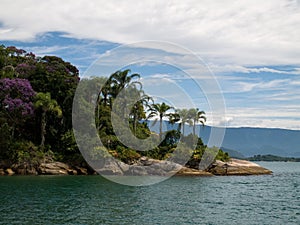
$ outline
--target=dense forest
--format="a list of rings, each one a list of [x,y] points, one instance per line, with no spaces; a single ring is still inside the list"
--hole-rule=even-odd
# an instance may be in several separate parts
[[[252,157],[247,158],[247,160],[254,161],[274,161],[291,162],[300,162],[300,158],[290,157],[285,157],[272,155],[268,154],[269,155],[255,155]]]
[[[107,79],[102,77],[93,77],[80,79],[78,69],[70,63],[56,56],[49,56],[37,57],[31,52],[27,52],[12,46],[6,47],[2,45],[0,49],[0,147],[0,160],[12,163],[23,163],[36,164],[47,161],[60,161],[75,165],[86,165],[74,138],[72,122],[72,113],[73,101],[77,86],[81,83],[82,88],[86,84],[86,98],[81,99],[82,111],[88,109],[90,105],[95,105],[90,109],[95,110],[95,118],[94,122],[101,141],[110,154],[126,163],[130,164],[142,156],[158,159],[165,159],[171,156],[178,143],[184,143],[180,146],[182,153],[191,155],[190,161],[199,161],[207,148],[198,136],[195,128],[198,123],[205,125],[206,120],[205,112],[198,109],[176,109],[164,103],[155,103],[151,97],[145,94],[139,81],[141,75],[133,73],[129,70],[117,71]],[[115,133],[112,116],[117,111],[116,120],[123,118],[127,119],[132,134],[139,139],[150,139],[149,144],[160,143],[149,151],[140,151],[126,145],[120,141],[120,133],[122,136],[122,125],[119,135]],[[122,90],[126,90],[129,95],[137,100],[128,108],[127,99],[118,97]],[[177,129],[164,132],[161,125],[166,121],[173,124],[178,123]],[[159,123],[159,130],[158,134],[151,132],[149,126],[149,120]],[[101,146],[91,149],[92,154],[103,156],[104,148]],[[229,160],[228,154],[218,149],[217,159]],[[96,98],[89,96],[89,89],[91,85],[98,90]],[[186,135],[184,129],[186,124],[193,127],[193,133]],[[216,151],[216,148],[211,148],[211,151]]]

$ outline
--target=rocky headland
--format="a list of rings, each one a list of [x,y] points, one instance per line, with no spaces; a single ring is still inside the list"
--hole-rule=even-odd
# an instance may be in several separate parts
[[[208,169],[209,172],[215,175],[220,175],[224,176],[229,175],[259,175],[272,174],[272,171],[262,167],[256,163],[244,160],[242,160],[231,158],[228,162],[224,162],[217,160],[211,165]]]
[[[6,165],[3,163],[0,164],[0,175],[89,175],[98,173],[104,175],[116,175],[120,176],[124,175],[129,176],[148,176],[146,175],[165,176],[173,175],[182,176],[211,176],[215,175],[219,176],[240,175],[257,175],[272,174],[272,171],[262,167],[255,163],[245,160],[231,159],[227,162],[216,160],[210,167],[205,170],[200,170],[196,168],[187,167],[168,161],[157,160],[145,157],[141,157],[138,161],[131,165],[115,160],[106,160],[104,164],[94,170],[89,167],[71,166],[65,163],[59,162],[50,162],[40,163],[39,165],[21,164]]]

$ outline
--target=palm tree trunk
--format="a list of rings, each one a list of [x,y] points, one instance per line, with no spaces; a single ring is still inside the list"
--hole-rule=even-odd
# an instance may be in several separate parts
[[[44,147],[45,142],[46,126],[46,112],[44,111],[42,112],[41,123],[41,142],[40,146],[43,147]]]
[[[136,136],[137,122],[136,121],[137,119],[136,112],[132,113],[134,114],[133,117],[133,123],[134,135]]]
[[[162,140],[162,116],[160,116],[160,127],[159,130],[160,128],[159,132],[159,137],[161,142]]]
[[[182,123],[182,127],[183,135],[184,137],[185,129],[185,125],[186,124]]]
[[[193,136],[195,136],[196,132],[196,122],[194,118],[193,125]]]

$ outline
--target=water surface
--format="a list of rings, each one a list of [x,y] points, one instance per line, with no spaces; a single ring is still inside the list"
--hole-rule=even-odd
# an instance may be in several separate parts
[[[0,177],[0,224],[273,224],[300,224],[300,163],[274,162],[258,162],[263,166],[274,171],[274,175],[251,176],[205,177],[175,177],[155,185],[142,187],[135,187],[119,185],[106,180],[100,176],[24,176]]]

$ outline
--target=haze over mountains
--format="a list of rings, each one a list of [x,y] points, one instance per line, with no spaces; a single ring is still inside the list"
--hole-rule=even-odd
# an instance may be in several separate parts
[[[226,128],[226,130],[222,146],[221,146],[223,150],[228,152],[231,155],[237,157],[248,157],[256,155],[263,155],[270,154],[285,157],[300,157],[300,130],[293,130],[270,128],[256,128],[242,127],[240,128]],[[202,127],[203,126],[197,128],[204,143],[207,144],[208,142],[212,127],[208,126]],[[177,129],[177,125],[170,125],[167,121],[164,124],[164,130],[168,130]],[[187,125],[185,127],[185,135],[186,135],[192,132],[192,128]],[[159,123],[149,128],[153,131],[158,132]]]
[[[279,129],[267,128],[251,128],[244,127],[240,128],[227,128],[225,133],[224,140],[222,146],[225,149],[234,150],[243,155],[247,157],[260,154],[262,155],[269,154],[280,156],[289,157],[300,157],[300,131],[294,130]],[[210,133],[211,127],[207,126],[203,129],[201,129],[200,135],[204,143],[207,143]]]

